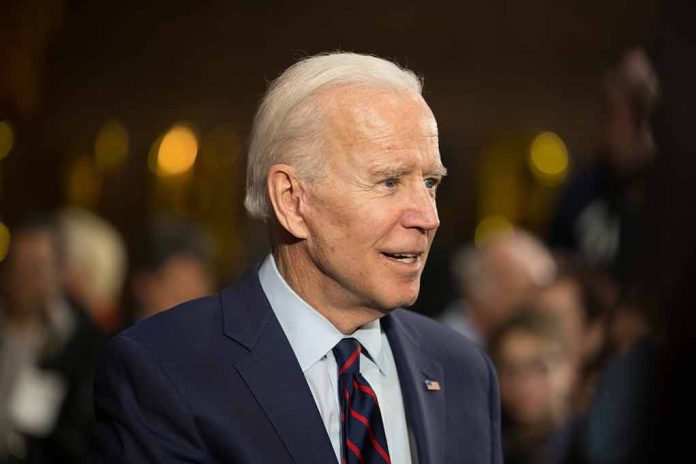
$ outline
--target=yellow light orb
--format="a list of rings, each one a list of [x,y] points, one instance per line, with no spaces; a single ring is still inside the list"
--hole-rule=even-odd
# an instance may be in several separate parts
[[[166,133],[159,144],[157,155],[156,171],[158,175],[165,176],[171,176],[181,174],[191,169],[195,163],[198,151],[198,140],[196,135],[190,127],[182,124],[177,124]]]
[[[475,230],[474,240],[476,245],[479,246],[494,235],[513,230],[513,226],[506,218],[500,215],[493,215],[485,218],[479,223]]]
[[[11,125],[6,121],[0,121],[0,160],[4,159],[8,155],[12,149],[14,142],[14,133]]]
[[[158,168],[158,163],[159,149],[164,136],[164,133],[156,138],[150,148],[148,153],[148,157],[147,161],[148,167],[153,174],[159,175]]]
[[[530,147],[529,154],[529,163],[532,173],[539,182],[545,185],[556,185],[564,180],[568,172],[569,160],[568,151],[564,142],[558,135],[552,132],[543,132],[535,137]]]
[[[105,172],[115,170],[121,167],[127,158],[129,147],[129,139],[127,130],[124,125],[117,121],[113,120],[105,123],[100,129],[96,137],[94,151],[95,159],[95,163],[98,169]]]
[[[11,239],[11,235],[9,229],[4,223],[0,222],[0,261],[3,261],[6,257],[9,250],[10,243]]]

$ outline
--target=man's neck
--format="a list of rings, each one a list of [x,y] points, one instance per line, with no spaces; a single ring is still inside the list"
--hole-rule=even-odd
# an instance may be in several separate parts
[[[299,244],[281,245],[274,248],[273,254],[277,267],[281,275],[290,287],[308,304],[327,319],[342,333],[348,335],[353,333],[362,326],[385,315],[378,310],[357,304],[352,304],[346,296],[346,291],[330,277],[320,271],[318,267],[308,261],[309,257],[298,248]]]

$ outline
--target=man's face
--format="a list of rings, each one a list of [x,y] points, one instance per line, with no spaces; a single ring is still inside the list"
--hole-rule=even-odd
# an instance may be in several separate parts
[[[324,300],[338,306],[370,308],[385,313],[397,307],[413,304],[418,296],[421,274],[439,222],[435,199],[436,188],[445,172],[440,160],[436,123],[431,111],[420,96],[365,88],[341,87],[329,90],[320,95],[327,108],[323,135],[327,167],[323,176],[310,185],[305,216],[308,232],[305,249],[311,263],[309,277],[312,292],[320,292]]]

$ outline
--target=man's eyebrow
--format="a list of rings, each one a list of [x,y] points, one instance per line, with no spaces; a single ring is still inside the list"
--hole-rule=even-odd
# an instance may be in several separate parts
[[[410,173],[412,170],[401,167],[378,167],[370,170],[370,174],[375,177],[382,178],[397,178]],[[425,173],[426,176],[434,176],[443,177],[447,175],[447,170],[443,165],[439,165],[427,170]]]
[[[374,177],[385,178],[400,177],[410,172],[410,170],[400,167],[376,167],[378,168],[371,169],[370,172]]]
[[[447,174],[447,170],[444,166],[440,164],[440,165],[426,171],[426,175],[429,176],[434,176],[445,177]]]

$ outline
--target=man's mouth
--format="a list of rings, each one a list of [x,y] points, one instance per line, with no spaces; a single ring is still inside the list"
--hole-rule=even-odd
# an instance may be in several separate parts
[[[396,253],[382,252],[382,254],[388,258],[392,259],[405,264],[412,264],[417,262],[420,257],[423,253],[421,252],[410,252]]]

